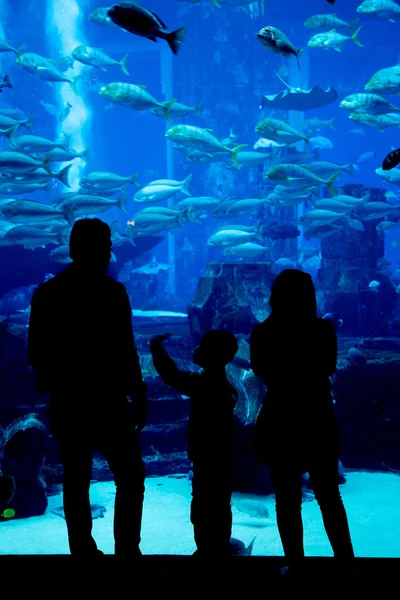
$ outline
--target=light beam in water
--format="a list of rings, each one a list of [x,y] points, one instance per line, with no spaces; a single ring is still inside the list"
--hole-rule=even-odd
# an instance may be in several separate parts
[[[85,43],[81,30],[82,20],[85,13],[85,2],[80,0],[79,6],[77,0],[47,0],[47,21],[46,26],[49,43],[49,58],[57,59],[57,57],[70,56],[73,49],[77,46]],[[77,94],[69,83],[54,83],[54,89],[61,112],[68,101],[72,106],[71,111],[65,120],[57,126],[58,135],[65,134],[69,138],[71,147],[78,152],[85,150],[84,131],[90,127],[91,113],[82,96]],[[85,162],[81,159],[75,159],[69,172],[69,180],[72,192],[77,190]],[[79,87],[79,76],[83,73],[85,66],[75,60],[73,67],[64,74],[71,78],[77,78]]]

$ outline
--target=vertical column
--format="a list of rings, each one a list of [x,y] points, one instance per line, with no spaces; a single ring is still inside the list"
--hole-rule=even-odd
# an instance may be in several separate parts
[[[54,47],[60,52],[60,56],[70,56],[73,49],[77,46],[85,43],[81,30],[83,16],[87,13],[85,0],[69,0],[47,0],[46,32],[49,37],[49,46],[52,50],[51,57],[54,58]],[[82,95],[77,93],[70,83],[57,83],[53,85],[56,91],[60,109],[69,101],[72,106],[71,111],[63,123],[58,124],[58,134],[63,134],[69,138],[71,144],[76,151],[84,151],[83,128],[88,126],[90,121],[90,113]],[[76,159],[71,166],[69,173],[69,180],[72,191],[78,190],[81,174],[86,162],[81,159]],[[67,76],[74,80],[78,81],[85,66],[75,60],[73,67],[66,72]],[[66,162],[60,165],[65,166]]]
[[[172,99],[173,95],[172,54],[169,47],[165,46],[160,51],[160,58],[161,78],[162,92],[166,100]],[[171,294],[175,294],[176,289],[175,264],[175,236],[169,231],[167,240],[168,246],[168,263],[171,267],[168,273],[168,289]],[[174,175],[174,150],[172,144],[166,140],[166,156],[167,178],[172,179]],[[175,200],[171,197],[168,201],[168,206],[173,207]],[[166,131],[170,125],[166,120]]]

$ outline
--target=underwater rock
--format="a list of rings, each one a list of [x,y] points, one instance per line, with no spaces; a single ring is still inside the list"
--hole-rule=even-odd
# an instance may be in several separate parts
[[[48,503],[45,483],[41,471],[44,464],[46,446],[48,438],[47,428],[38,418],[36,414],[32,413],[14,420],[5,430],[3,444],[1,450],[1,469],[4,475],[14,477],[16,488],[10,505],[4,508],[14,508],[16,519],[42,515],[45,511]]]
[[[268,302],[274,276],[269,263],[257,263],[208,263],[205,275],[200,277],[197,289],[194,297],[188,308],[190,330],[196,344],[204,333],[210,329],[223,329],[236,334],[247,334],[256,323],[265,319],[269,315]]]

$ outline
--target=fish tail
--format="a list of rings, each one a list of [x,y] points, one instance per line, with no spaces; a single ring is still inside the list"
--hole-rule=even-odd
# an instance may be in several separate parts
[[[86,161],[86,162],[90,159],[91,151],[89,147],[88,147],[80,154],[80,158]]]
[[[128,194],[126,188],[122,191],[122,192],[120,196],[117,201],[117,205],[123,212],[127,213],[127,200]]]
[[[127,70],[126,64],[127,58],[128,60],[129,53],[126,53],[122,59],[119,64],[124,74],[129,75],[128,68]]]
[[[329,127],[333,129],[335,129],[334,125],[333,124],[334,120],[335,122],[336,117],[334,117],[330,120],[329,125]]]
[[[162,103],[161,106],[164,112],[165,117],[168,122],[170,119],[170,115],[169,110],[171,107],[176,101],[176,99],[172,99],[172,100]]]
[[[359,22],[359,18],[357,18],[349,24],[349,28],[350,27],[352,33],[353,33],[353,29],[355,25]]]
[[[166,39],[174,55],[176,55],[180,52],[181,45],[184,39],[186,31],[186,27],[183,27],[170,33]]]
[[[20,65],[20,56],[22,52],[25,47],[25,44],[21,44],[23,45],[18,46],[15,52],[16,52],[16,60],[19,65]]]
[[[33,112],[31,113],[30,113],[25,123],[24,123],[27,128],[34,134],[35,134],[35,131],[33,123],[34,123],[34,119],[35,113]]]
[[[189,218],[185,216],[185,208],[184,210],[179,212],[176,219],[177,223],[179,226],[183,226],[185,225],[187,220],[189,220]]]
[[[73,165],[69,164],[60,171],[56,176],[57,179],[63,183],[63,185],[68,186],[66,187],[71,187],[68,180],[69,170],[72,166]]]
[[[195,111],[194,111],[198,116],[202,116],[202,111],[203,101],[195,105]]]
[[[336,179],[341,173],[340,169],[339,171],[335,172],[326,182],[328,186],[328,188],[333,196],[337,195],[337,193],[335,187],[334,188],[333,183]]]
[[[9,128],[6,133],[6,137],[7,137],[11,146],[16,146],[16,139],[15,137],[20,125],[18,124],[16,124],[16,125]]]
[[[51,166],[50,164],[51,160],[51,156],[49,155],[47,155],[43,160],[43,168],[51,175],[52,175]]]
[[[349,163],[344,169],[348,174],[352,176],[354,173],[354,161],[350,161]]]
[[[77,88],[77,84],[79,80],[83,78],[83,76],[82,74],[78,74],[77,76],[71,78],[69,82],[73,91],[76,95],[79,95],[79,92]]]
[[[309,142],[310,138],[308,137],[309,138],[305,138],[304,140],[306,148],[306,153],[310,155]]]
[[[192,175],[191,173],[184,181],[180,189],[180,191],[184,194],[188,196],[191,196],[191,191],[190,193],[189,188],[191,183]]]
[[[212,0],[215,6],[218,6],[216,7],[221,8],[221,6],[218,1],[219,0]]]
[[[351,37],[351,38],[358,46],[363,47],[363,44],[359,41],[358,36],[362,27],[363,26],[360,26]]]
[[[237,153],[244,148],[248,146],[248,144],[241,144],[232,149],[228,148],[227,149],[227,150],[231,155],[233,162],[238,170],[240,170],[240,166],[237,160]]]
[[[5,84],[4,87],[14,88],[13,87],[12,82],[10,77],[7,73],[4,77],[3,82]]]
[[[136,172],[131,175],[129,179],[129,183],[136,185],[139,187],[140,187],[140,182],[139,184],[138,178],[139,172]]]
[[[257,229],[255,233],[255,238],[263,242],[264,244],[264,238],[263,233],[264,229],[264,225],[260,225]]]

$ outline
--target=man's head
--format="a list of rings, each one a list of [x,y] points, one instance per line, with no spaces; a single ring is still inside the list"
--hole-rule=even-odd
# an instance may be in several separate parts
[[[204,334],[198,346],[194,351],[194,363],[205,369],[214,368],[218,369],[224,367],[233,360],[238,350],[238,343],[235,336],[231,333],[223,330],[210,330]]]
[[[76,263],[86,267],[88,270],[92,271],[105,273],[109,265],[111,257],[111,249],[112,245],[110,228],[108,224],[97,218],[84,218],[75,222],[71,231],[69,243],[71,259]]]

